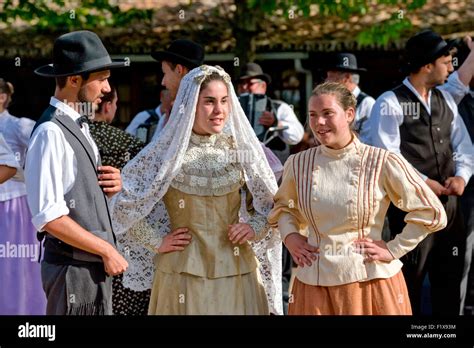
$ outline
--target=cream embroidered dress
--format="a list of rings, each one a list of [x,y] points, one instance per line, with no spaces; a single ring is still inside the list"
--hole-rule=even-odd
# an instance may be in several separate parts
[[[222,134],[200,136],[193,133],[180,171],[173,180],[171,185],[163,199],[170,218],[171,230],[182,227],[187,227],[192,237],[190,244],[182,251],[158,254],[155,258],[155,273],[149,309],[149,314],[268,314],[269,310],[264,288],[259,280],[256,257],[249,243],[239,244],[232,244],[228,237],[228,225],[239,223],[239,210],[241,206],[241,189],[246,189],[241,166],[236,162],[229,161],[229,154],[235,151],[231,135]],[[247,211],[250,216],[249,223],[255,231],[258,239],[268,227],[265,217],[254,210],[251,204],[251,195],[247,193]]]

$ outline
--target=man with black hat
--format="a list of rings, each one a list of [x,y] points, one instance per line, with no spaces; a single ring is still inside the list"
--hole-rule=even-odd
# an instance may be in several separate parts
[[[353,128],[359,135],[360,139],[363,143],[370,144],[370,135],[369,122],[368,122],[372,108],[375,103],[375,99],[361,90],[358,85],[360,80],[360,73],[368,71],[364,68],[359,68],[357,64],[357,60],[354,54],[348,53],[339,53],[331,60],[332,64],[327,67],[327,73],[326,82],[336,82],[344,84],[352,93],[355,97],[357,102],[356,107],[356,116]]]
[[[289,145],[296,145],[303,139],[304,133],[304,129],[290,105],[280,100],[271,99],[266,95],[267,87],[271,83],[271,78],[268,74],[264,73],[260,65],[253,63],[248,63],[243,69],[238,82],[238,91],[241,104],[259,140],[263,142],[272,150],[283,164],[289,156]],[[277,137],[267,143],[269,133],[272,128],[281,128]]]
[[[190,40],[184,39],[179,39],[172,42],[166,50],[152,53],[151,56],[161,63],[163,75],[162,84],[168,91],[160,93],[161,103],[157,108],[143,111],[137,114],[131,122],[126,131],[135,136],[137,136],[143,141],[148,143],[152,140],[154,136],[157,136],[165,125],[166,118],[169,114],[171,110],[170,104],[175,100],[181,79],[191,70],[203,64],[204,60],[204,49],[198,44]]]
[[[33,216],[32,221],[39,232],[39,240],[45,237],[44,258],[41,264],[43,285],[47,299],[47,314],[82,314],[89,315],[112,314],[112,276],[124,272],[128,266],[127,261],[117,252],[107,198],[121,190],[121,179],[119,170],[108,166],[101,166],[99,152],[89,132],[87,118],[93,118],[94,112],[104,94],[110,92],[108,78],[112,69],[125,66],[125,61],[112,61],[106,49],[97,35],[89,31],[77,31],[62,35],[54,42],[53,63],[36,69],[35,74],[56,78],[56,89],[49,106],[35,125],[28,148],[25,167],[25,175],[29,205]]]
[[[372,109],[371,120],[371,139],[375,145],[403,155],[418,171],[422,177],[443,203],[448,217],[448,224],[446,228],[428,237],[419,244],[417,248],[405,256],[401,253],[393,255],[404,262],[403,271],[406,279],[414,314],[421,314],[421,295],[424,278],[427,272],[431,285],[431,300],[433,315],[458,315],[461,310],[461,281],[464,270],[464,256],[466,245],[466,233],[459,203],[459,199],[472,173],[472,163],[473,148],[465,124],[459,115],[456,103],[467,93],[467,83],[471,79],[474,69],[474,53],[471,52],[470,57],[457,72],[449,76],[453,70],[451,53],[452,45],[443,40],[437,33],[428,30],[419,33],[410,38],[406,45],[406,64],[404,68],[408,75],[401,85],[381,95]],[[405,226],[404,221],[405,213],[392,206],[388,213],[392,238],[401,238],[399,234]],[[449,77],[449,82],[444,84]]]

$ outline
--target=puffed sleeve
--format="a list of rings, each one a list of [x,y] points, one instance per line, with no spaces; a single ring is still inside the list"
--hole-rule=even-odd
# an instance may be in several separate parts
[[[11,150],[11,149],[4,139],[2,134],[0,132],[0,165],[4,165],[10,167],[19,169],[21,167],[18,162],[14,154]]]
[[[293,168],[294,155],[289,157],[285,164],[283,174],[282,182],[274,198],[275,204],[268,217],[268,221],[273,228],[278,228],[280,232],[283,242],[287,236],[292,233],[299,233],[300,230],[305,230],[308,224],[306,220],[301,213],[299,208],[296,185]]]
[[[413,167],[401,156],[390,152],[384,166],[382,179],[384,189],[395,206],[408,213],[405,217],[406,226],[394,239],[387,243],[387,247],[394,257],[398,259],[413,249],[429,234],[445,228],[447,223],[447,217],[443,206],[438,198],[419,175]]]

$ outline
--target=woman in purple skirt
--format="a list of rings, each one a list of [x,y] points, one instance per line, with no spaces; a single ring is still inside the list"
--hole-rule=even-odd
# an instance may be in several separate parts
[[[0,315],[26,315],[45,314],[46,300],[42,287],[40,271],[40,265],[38,261],[40,246],[36,238],[36,232],[31,222],[31,215],[27,202],[25,186],[20,169],[14,177],[0,185]],[[7,109],[13,93],[13,85],[0,78],[0,135],[4,138],[3,147],[4,156],[1,164],[11,167],[12,155],[20,168],[22,167],[30,135],[35,122],[26,118],[18,118],[11,115]]]

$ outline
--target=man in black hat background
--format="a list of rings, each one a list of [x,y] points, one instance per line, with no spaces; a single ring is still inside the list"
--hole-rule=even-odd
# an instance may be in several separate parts
[[[451,53],[453,48],[437,34],[428,30],[419,33],[409,39],[406,46],[406,64],[404,68],[408,75],[401,85],[381,95],[372,109],[371,120],[371,137],[373,144],[404,156],[418,171],[426,182],[443,203],[448,217],[448,224],[446,228],[431,235],[421,242],[416,249],[402,257],[404,275],[406,279],[414,314],[421,314],[421,294],[424,278],[427,273],[431,284],[431,302],[433,315],[458,315],[461,311],[460,307],[462,299],[461,280],[465,271],[464,256],[466,245],[466,234],[459,202],[465,186],[471,176],[473,148],[465,125],[458,113],[456,102],[460,100],[467,92],[467,84],[471,80],[474,69],[474,56],[473,52],[456,73],[449,75],[453,70]],[[388,213],[392,238],[400,238],[399,234],[404,227],[405,213],[391,205]]]
[[[161,91],[160,95],[161,103],[155,109],[151,109],[140,112],[133,118],[126,131],[131,134],[138,137],[148,144],[154,136],[158,136],[165,125],[171,111],[172,104],[176,97],[181,79],[191,70],[203,64],[204,60],[204,49],[198,44],[190,40],[184,39],[179,39],[172,42],[169,47],[165,50],[152,53],[152,57],[161,63],[162,71],[164,75],[161,84],[166,88],[166,92]],[[141,133],[147,133],[143,137]]]
[[[44,258],[41,264],[43,285],[47,299],[47,314],[83,314],[87,315],[112,314],[112,276],[124,272],[128,266],[127,262],[117,251],[107,199],[121,190],[121,179],[119,170],[108,166],[101,166],[99,152],[89,132],[87,118],[92,118],[102,96],[110,91],[108,80],[111,69],[125,66],[125,61],[112,61],[98,36],[90,31],[78,31],[62,35],[54,42],[53,63],[36,69],[35,74],[56,78],[56,89],[49,106],[35,125],[30,141],[25,164],[25,175],[29,205],[33,216],[32,221],[39,232],[39,239],[45,238],[44,249]]]
[[[270,127],[286,127],[286,129],[281,130],[276,138],[266,144],[275,154],[283,164],[289,156],[289,145],[296,145],[303,139],[304,133],[304,129],[290,105],[280,100],[277,100],[266,97],[266,104],[265,109],[258,120],[250,120],[255,131],[260,140],[265,141],[262,137]],[[264,73],[260,65],[250,62],[244,67],[238,81],[238,92],[241,98],[247,93],[259,96],[266,96],[267,87],[271,82],[271,78],[268,74]]]
[[[355,97],[357,102],[356,107],[356,116],[353,128],[359,135],[360,140],[364,143],[371,144],[370,139],[369,119],[372,108],[375,103],[375,99],[361,90],[359,86],[360,76],[360,72],[366,72],[366,68],[359,68],[357,64],[357,60],[355,55],[350,53],[339,53],[331,61],[332,64],[327,67],[327,72],[326,82],[336,82],[341,83],[349,89]]]

